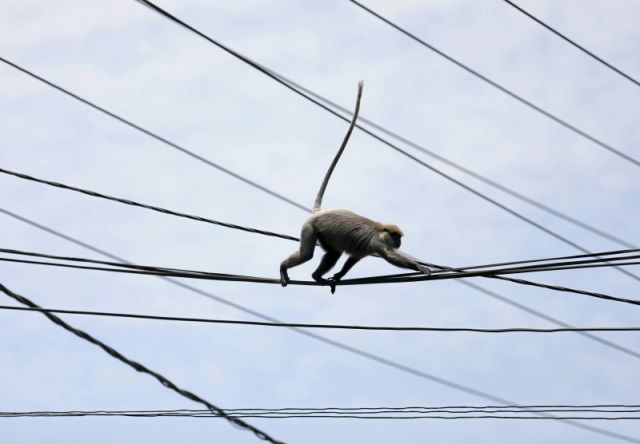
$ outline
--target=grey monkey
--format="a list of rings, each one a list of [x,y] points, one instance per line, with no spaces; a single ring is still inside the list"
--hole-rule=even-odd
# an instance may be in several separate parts
[[[310,260],[313,256],[317,242],[325,252],[317,269],[311,274],[314,281],[331,284],[331,293],[335,293],[335,284],[362,258],[372,255],[381,257],[395,266],[423,272],[428,275],[432,272],[428,268],[396,251],[401,245],[402,231],[396,225],[379,223],[345,209],[321,210],[322,199],[329,180],[346,146],[355,125],[358,116],[363,87],[363,80],[358,83],[358,94],[354,113],[351,123],[342,143],[327,172],[315,200],[312,215],[304,222],[301,233],[299,249],[280,264],[280,281],[283,288],[289,281],[287,270]],[[323,275],[335,266],[343,252],[349,256],[342,269],[329,280],[323,279]]]

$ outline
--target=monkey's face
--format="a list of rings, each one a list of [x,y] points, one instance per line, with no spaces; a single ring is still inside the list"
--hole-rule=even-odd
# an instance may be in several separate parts
[[[402,232],[393,231],[386,229],[381,233],[381,237],[384,243],[385,243],[392,248],[396,249],[400,248],[401,244]]]

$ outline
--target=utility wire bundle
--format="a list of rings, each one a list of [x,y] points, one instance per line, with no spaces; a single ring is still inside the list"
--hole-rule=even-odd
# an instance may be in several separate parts
[[[499,263],[458,268],[445,267],[433,264],[424,264],[441,269],[429,276],[413,273],[405,273],[339,281],[339,285],[355,285],[410,282],[478,277],[482,277],[505,280],[520,284],[540,287],[563,292],[567,292],[636,305],[640,305],[640,300],[631,299],[595,292],[507,277],[502,275],[525,273],[605,267],[616,267],[620,265],[633,265],[640,264],[640,254],[630,254],[639,252],[638,248],[580,255]],[[195,279],[244,282],[268,284],[280,284],[279,279],[171,268],[62,256],[0,248],[0,253],[14,255],[53,259],[56,262],[6,257],[0,257],[0,261],[28,264],[108,272],[136,274]],[[311,281],[290,281],[295,285],[315,286],[328,284]],[[88,263],[108,266],[80,265],[70,264],[65,262]]]
[[[570,405],[500,406],[455,406],[433,407],[414,406],[402,407],[370,407],[270,408],[248,408],[224,409],[230,418],[286,419],[346,419],[401,420],[437,419],[442,420],[489,419],[514,420],[560,420],[564,419],[608,421],[619,420],[640,420],[640,405],[622,405],[611,404],[607,405]],[[216,418],[221,416],[209,410],[181,409],[169,409],[165,410],[89,410],[0,412],[0,418],[76,417],[171,417]]]

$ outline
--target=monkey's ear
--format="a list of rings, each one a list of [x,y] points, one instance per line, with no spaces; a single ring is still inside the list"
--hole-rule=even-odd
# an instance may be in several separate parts
[[[388,233],[389,231],[390,230],[386,227],[383,227],[383,231]]]

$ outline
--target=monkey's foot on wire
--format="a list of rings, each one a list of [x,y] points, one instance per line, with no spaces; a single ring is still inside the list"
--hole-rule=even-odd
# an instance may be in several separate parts
[[[339,277],[333,276],[333,277],[326,280],[326,281],[329,285],[330,286],[331,294],[334,294],[335,292],[336,286],[340,279]]]
[[[282,287],[286,287],[290,280],[287,272],[286,269],[280,268],[280,282]]]

